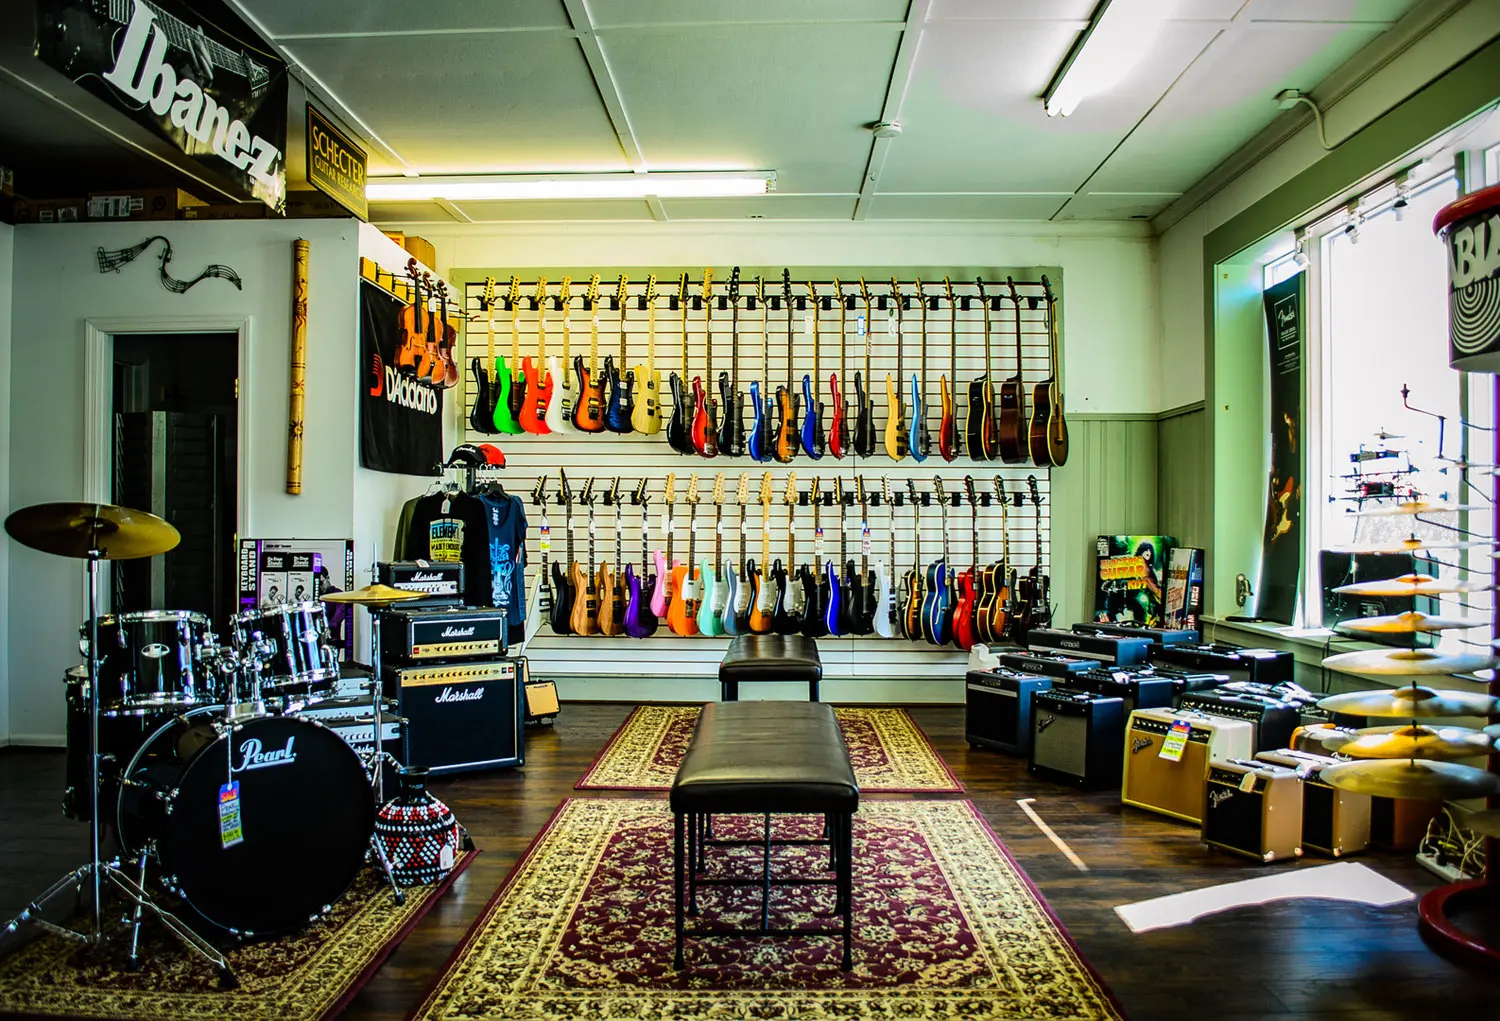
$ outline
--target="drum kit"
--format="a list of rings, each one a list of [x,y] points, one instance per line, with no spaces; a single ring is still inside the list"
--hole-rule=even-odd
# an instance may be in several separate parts
[[[357,720],[374,724],[373,750],[362,756],[333,731],[300,711],[336,694],[341,673],[322,604],[311,602],[249,610],[231,618],[229,641],[222,644],[202,613],[168,610],[102,615],[98,613],[99,561],[157,556],[176,547],[180,535],[168,522],[142,511],[97,503],[57,503],[24,508],[5,520],[8,534],[30,548],[87,562],[89,616],[80,629],[80,648],[88,661],[66,673],[67,745],[65,815],[90,823],[90,861],[55,882],[4,928],[9,935],[29,924],[92,946],[128,937],[128,967],[138,967],[140,924],[147,911],[213,967],[226,988],[238,984],[221,949],[153,896],[147,885],[149,865],[157,886],[219,935],[240,939],[286,936],[330,910],[371,857],[382,867],[398,904],[404,900],[374,826],[383,801],[382,768],[395,758],[382,750],[384,702],[378,681],[370,682],[370,715]],[[325,595],[324,601],[380,607],[421,594],[376,586]],[[75,929],[47,919],[46,907],[71,891],[84,903],[87,922]],[[122,898],[127,907],[125,931],[107,931],[107,892]],[[120,853],[106,860],[101,847],[103,826],[112,826]]]

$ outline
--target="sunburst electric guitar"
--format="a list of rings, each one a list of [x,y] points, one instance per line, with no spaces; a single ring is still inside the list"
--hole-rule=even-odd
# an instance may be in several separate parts
[[[571,569],[571,578],[574,588],[574,598],[570,623],[574,634],[587,637],[599,631],[599,592],[595,554],[596,526],[593,491],[595,480],[591,477],[579,497],[587,510],[588,548],[587,568],[575,561]]]
[[[774,611],[777,601],[777,594],[771,574],[770,547],[770,510],[772,499],[772,482],[770,472],[766,472],[763,476],[758,498],[762,509],[761,536],[761,556],[758,565],[753,561],[748,562],[747,571],[752,591],[750,608],[747,624],[751,633],[764,634],[772,632]]]
[[[598,580],[599,604],[598,623],[600,633],[609,636],[624,634],[624,619],[627,597],[624,585],[621,500],[619,494],[620,478],[616,476],[605,498],[606,503],[614,508],[615,561],[612,569],[607,559],[598,567]]]

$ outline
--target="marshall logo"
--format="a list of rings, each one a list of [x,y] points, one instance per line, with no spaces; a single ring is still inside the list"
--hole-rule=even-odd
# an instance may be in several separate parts
[[[239,748],[241,759],[239,765],[234,768],[237,773],[255,769],[266,768],[288,764],[295,761],[296,757],[293,747],[295,735],[288,738],[284,748],[273,751],[263,751],[262,742],[257,738],[250,738],[241,743]]]
[[[477,701],[483,698],[485,690],[483,687],[476,687],[466,691],[456,691],[450,687],[444,687],[442,691],[433,701],[438,704]]]
[[[447,580],[446,576],[436,573],[424,573],[419,571],[413,574],[408,580],[414,583],[429,582],[442,582]]]
[[[461,628],[454,625],[448,625],[441,634],[442,638],[461,638],[472,637],[476,631],[476,626],[470,626],[466,628]]]
[[[1235,792],[1229,789],[1223,789],[1215,791],[1210,791],[1208,796],[1210,807],[1215,808],[1219,807],[1222,803],[1232,798]]]

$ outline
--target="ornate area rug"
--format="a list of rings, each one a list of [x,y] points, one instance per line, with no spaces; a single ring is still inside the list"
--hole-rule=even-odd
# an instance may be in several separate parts
[[[473,851],[462,855],[453,871],[438,886],[406,888],[406,904],[395,905],[381,873],[367,868],[330,914],[297,935],[227,950],[226,954],[241,986],[221,991],[213,967],[185,950],[157,924],[142,927],[143,966],[137,973],[126,972],[124,942],[110,944],[96,956],[73,941],[47,934],[0,960],[0,1017],[104,1019],[123,1021],[316,1021],[338,1015],[475,857]]]
[[[835,707],[861,791],[873,793],[961,793],[964,788],[904,708]],[[582,778],[574,789],[669,790],[700,712],[700,706],[648,706],[639,706],[616,732]]]
[[[841,943],[835,936],[689,938],[684,971],[673,972],[671,816],[663,799],[567,799],[472,927],[414,1016],[423,1021],[582,1019],[782,1019],[792,1021],[941,1018],[1077,1021],[1118,1021],[1124,1016],[1031,884],[969,801],[865,801],[854,818],[854,970],[840,971]],[[772,896],[772,926],[830,926],[833,894],[830,887],[775,887]],[[700,888],[698,925],[758,923],[757,888]],[[809,875],[827,868],[826,848],[776,848],[772,862],[779,875]],[[741,876],[758,868],[758,848],[710,849],[710,865]],[[716,836],[754,836],[759,818],[715,816]],[[776,823],[785,834],[813,835],[820,820],[782,816]]]

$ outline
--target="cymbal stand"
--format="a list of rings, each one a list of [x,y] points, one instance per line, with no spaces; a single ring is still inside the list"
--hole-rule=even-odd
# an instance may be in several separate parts
[[[385,803],[383,779],[383,766],[387,760],[400,767],[404,764],[383,749],[384,702],[381,660],[381,614],[376,606],[366,606],[371,622],[371,702],[373,727],[372,748],[368,762],[377,817]],[[405,904],[404,893],[396,882],[389,860],[378,834],[372,832],[370,844],[392,890],[397,904]]]
[[[4,937],[14,936],[27,922],[51,934],[85,943],[97,949],[109,939],[104,929],[104,888],[106,883],[132,905],[137,920],[142,910],[150,912],[189,949],[216,967],[221,987],[235,988],[239,985],[225,956],[173,913],[154,903],[141,884],[121,868],[119,860],[103,861],[100,852],[101,805],[99,794],[99,751],[100,685],[98,655],[98,566],[103,554],[95,538],[86,558],[89,605],[89,635],[88,660],[90,692],[89,696],[90,828],[90,862],[58,879],[5,926]],[[86,932],[48,921],[43,914],[48,903],[71,888],[80,898],[87,883],[90,920]],[[131,959],[136,960],[136,939],[131,939]],[[144,854],[140,872],[144,876]]]

